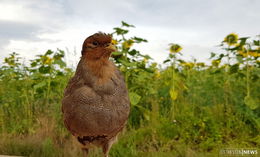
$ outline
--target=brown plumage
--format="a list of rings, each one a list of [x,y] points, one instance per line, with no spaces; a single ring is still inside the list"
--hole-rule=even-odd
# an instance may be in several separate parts
[[[124,79],[120,72],[113,63],[109,59],[111,53],[115,50],[113,45],[111,44],[112,36],[102,33],[96,33],[85,40],[83,44],[81,61],[79,61],[75,75],[71,78],[64,92],[64,97],[62,101],[62,108],[64,123],[67,129],[77,138],[78,142],[82,145],[87,157],[89,147],[92,145],[101,146],[103,150],[105,157],[108,157],[109,150],[116,138],[118,134],[124,127],[128,118],[130,108],[128,94],[124,80]]]

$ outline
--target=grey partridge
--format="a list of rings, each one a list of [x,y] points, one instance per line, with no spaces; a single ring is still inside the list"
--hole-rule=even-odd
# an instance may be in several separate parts
[[[64,92],[62,103],[63,120],[66,127],[82,146],[85,156],[87,156],[91,145],[102,147],[103,151],[105,157],[108,157],[109,151],[117,136],[122,130],[126,124],[130,110],[130,105],[127,88],[124,79],[122,75],[113,62],[109,60],[111,53],[115,50],[115,46],[111,43],[112,39],[111,35],[106,34],[99,32],[89,37],[84,41],[82,49],[82,56],[79,62],[74,76],[70,80]]]

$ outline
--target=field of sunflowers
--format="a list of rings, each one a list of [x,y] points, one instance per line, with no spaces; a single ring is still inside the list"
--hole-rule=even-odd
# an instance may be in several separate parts
[[[234,33],[228,34],[218,46],[224,51],[209,54],[211,64],[196,61],[190,62],[181,59],[182,46],[176,43],[170,44],[168,55],[162,66],[152,60],[151,57],[133,48],[134,44],[142,44],[148,40],[138,37],[125,38],[125,36],[133,26],[123,22],[121,26],[113,29],[113,43],[117,45],[118,51],[113,53],[112,59],[124,75],[128,87],[131,104],[131,113],[126,128],[120,136],[118,142],[111,148],[110,157],[216,157],[221,156],[221,151],[228,148],[245,149],[260,149],[260,36],[250,37],[240,37]],[[69,79],[73,74],[75,70],[67,66],[64,60],[64,51],[58,49],[54,51],[50,50],[37,56],[26,64],[22,60],[18,53],[12,53],[2,61],[0,68],[0,154],[17,155],[35,157],[71,157],[80,156],[81,152],[72,137],[64,127],[60,108],[64,89]],[[90,153],[92,157],[101,156],[101,150],[93,149]]]

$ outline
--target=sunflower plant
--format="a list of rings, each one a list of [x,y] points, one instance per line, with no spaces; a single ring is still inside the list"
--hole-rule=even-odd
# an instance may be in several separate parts
[[[128,86],[129,92],[130,101],[132,105],[132,111],[134,115],[139,114],[133,120],[134,116],[130,116],[130,125],[135,126],[140,125],[141,119],[150,120],[150,108],[151,104],[143,103],[150,99],[144,96],[147,95],[155,95],[156,93],[155,88],[153,83],[150,83],[155,79],[159,79],[160,75],[160,71],[157,67],[157,63],[152,62],[152,58],[148,55],[141,54],[141,52],[134,48],[134,45],[142,43],[147,42],[147,40],[136,36],[132,37],[128,37],[129,30],[135,26],[122,21],[120,27],[115,27],[113,34],[112,32],[113,38],[112,43],[117,46],[117,51],[112,53],[112,57],[119,68],[124,75]]]
[[[246,86],[246,95],[244,98],[244,102],[250,109],[254,109],[258,108],[257,101],[251,93],[253,79],[255,79],[259,77],[259,76],[256,72],[254,67],[256,67],[260,57],[260,42],[259,37],[258,35],[256,39],[254,39],[247,37],[241,37],[239,38],[237,34],[233,33],[231,33],[225,37],[221,45],[224,50],[226,50],[226,54],[221,54],[216,57],[215,58],[212,63],[218,60],[219,61],[226,58],[227,63],[226,61],[225,68],[227,73],[225,73],[226,77],[225,78],[227,84],[225,85],[230,86],[230,82],[232,78],[233,77],[229,74],[234,74],[240,77],[244,77],[245,78]],[[227,89],[231,88],[232,87],[227,87]]]

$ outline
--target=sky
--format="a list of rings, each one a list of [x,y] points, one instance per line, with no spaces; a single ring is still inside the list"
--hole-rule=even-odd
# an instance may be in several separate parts
[[[108,33],[112,33],[114,27],[121,26],[121,20],[136,26],[130,30],[129,36],[137,36],[147,39],[149,43],[143,43],[135,46],[141,53],[150,55],[156,61],[160,63],[165,60],[169,53],[169,43],[175,43],[180,44],[183,48],[183,58],[189,60],[195,58],[199,61],[208,61],[211,52],[216,52],[221,50],[218,46],[227,34],[232,33],[236,33],[240,36],[249,36],[254,37],[260,34],[260,0],[120,0],[53,0],[0,0],[0,62],[12,52],[17,52],[26,60],[32,59],[36,55],[41,54],[49,49],[54,50],[61,49],[66,51],[66,61],[73,66],[78,63],[82,44],[85,38],[99,31]]]

